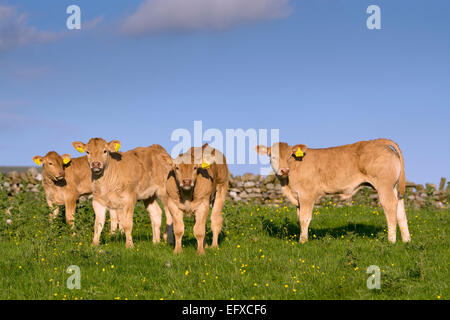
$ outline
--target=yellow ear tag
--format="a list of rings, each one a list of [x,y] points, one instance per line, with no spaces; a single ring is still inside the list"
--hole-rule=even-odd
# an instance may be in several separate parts
[[[64,158],[63,161],[64,164],[67,164],[72,160],[68,158]]]
[[[82,147],[79,147],[75,149],[81,153],[84,153],[84,149]]]
[[[35,159],[34,162],[39,166],[41,166],[41,162],[40,159]]]
[[[115,143],[115,152],[118,152],[121,146],[119,143]]]
[[[209,162],[203,162],[202,164],[202,168],[205,169],[211,168],[210,167],[210,166]]]
[[[296,157],[303,157],[304,155],[304,154],[299,146],[298,149],[295,154]]]

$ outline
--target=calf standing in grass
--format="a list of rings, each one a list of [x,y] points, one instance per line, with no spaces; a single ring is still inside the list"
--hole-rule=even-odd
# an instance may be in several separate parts
[[[132,236],[133,218],[134,208],[137,200],[143,200],[152,220],[153,232],[153,242],[159,242],[160,238],[161,210],[156,201],[157,195],[165,195],[165,186],[162,178],[155,178],[155,171],[159,170],[161,175],[170,168],[159,156],[167,152],[160,146],[153,146],[146,148],[139,148],[122,153],[118,151],[120,147],[120,141],[114,140],[109,143],[100,138],[92,138],[87,144],[77,141],[72,144],[79,152],[86,152],[88,165],[92,173],[93,199],[93,206],[95,213],[95,220],[93,244],[98,246],[100,237],[105,221],[106,209],[115,210],[120,224],[126,234],[126,248],[133,246]],[[171,224],[169,216],[167,224]]]
[[[172,166],[172,170],[169,174],[166,184],[167,192],[169,196],[169,209],[172,215],[174,227],[175,243],[174,253],[182,253],[182,238],[184,231],[183,212],[186,212],[189,217],[193,212],[195,215],[194,235],[198,242],[197,254],[205,254],[204,245],[207,219],[211,202],[213,201],[211,217],[211,226],[213,238],[211,247],[218,247],[218,236],[221,230],[223,221],[222,213],[228,186],[229,171],[224,155],[219,151],[206,144],[200,148],[192,148],[187,152],[179,156],[174,160],[170,157],[166,158],[168,163]]]
[[[51,218],[57,217],[59,210],[58,205],[65,205],[66,222],[73,227],[74,223],[74,214],[76,210],[76,202],[81,195],[88,195],[92,193],[91,178],[91,172],[85,157],[73,158],[68,154],[60,155],[54,151],[50,151],[44,157],[40,156],[34,156],[33,161],[39,165],[43,165],[42,178],[42,184],[46,195],[46,199],[49,206],[53,211]]]
[[[368,185],[376,189],[387,220],[389,242],[396,243],[396,225],[399,224],[403,242],[410,242],[410,237],[404,205],[405,182],[404,163],[402,152],[396,143],[387,139],[377,139],[368,141],[362,141],[347,145],[321,149],[312,149],[302,144],[290,146],[286,143],[276,143],[271,147],[257,146],[256,151],[261,155],[268,155],[271,161],[271,165],[281,183],[283,191],[290,202],[297,206],[297,213],[301,229],[300,242],[306,242],[308,238],[308,229],[315,201],[323,195],[332,194],[339,194],[344,198],[350,198],[361,186]]]
[[[162,211],[156,200],[156,198],[160,199],[166,215],[166,228],[163,236],[165,240],[172,244],[173,240],[173,227],[172,218],[169,212],[168,203],[168,196],[166,190],[166,180],[171,168],[171,167],[166,160],[169,155],[163,147],[157,144],[147,147],[139,147],[129,151],[136,155],[144,165],[144,166],[151,176],[154,193],[150,198],[144,200],[144,204],[151,218],[153,234],[153,242],[156,243],[160,241],[160,231]]]

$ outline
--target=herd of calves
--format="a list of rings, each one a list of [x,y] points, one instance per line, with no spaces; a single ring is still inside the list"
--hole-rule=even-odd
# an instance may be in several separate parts
[[[195,215],[194,235],[198,242],[197,253],[204,254],[206,225],[210,207],[212,205],[211,226],[213,237],[211,247],[217,247],[223,221],[222,211],[227,193],[229,173],[225,157],[222,152],[206,144],[201,147],[194,147],[174,159],[159,145],[140,147],[124,152],[119,152],[120,141],[115,140],[108,142],[100,138],[92,138],[85,144],[79,141],[71,143],[74,148],[87,156],[72,159],[69,153],[61,155],[52,150],[44,156],[36,156],[32,159],[39,165],[43,165],[42,182],[48,204],[52,211],[51,217],[58,215],[60,205],[65,205],[66,221],[73,226],[77,200],[82,195],[93,195],[93,204],[95,219],[93,244],[98,245],[105,220],[106,210],[110,211],[111,233],[115,233],[118,229],[126,234],[126,247],[133,247],[132,233],[134,208],[137,200],[142,200],[151,218],[154,243],[159,242],[162,212],[157,199],[163,204],[167,224],[164,239],[175,236],[175,253],[182,252],[182,238],[184,231],[183,213]],[[389,242],[395,243],[396,239],[396,227],[398,222],[403,242],[410,240],[403,198],[405,190],[404,160],[399,145],[387,139],[378,139],[341,146],[314,150],[302,144],[291,146],[286,143],[276,143],[270,147],[256,145],[256,153],[270,157],[271,166],[280,182],[286,198],[297,207],[297,214],[300,225],[300,243],[306,242],[314,204],[319,197],[328,194],[339,194],[344,198],[349,198],[363,186],[371,186],[376,189],[387,220]]]

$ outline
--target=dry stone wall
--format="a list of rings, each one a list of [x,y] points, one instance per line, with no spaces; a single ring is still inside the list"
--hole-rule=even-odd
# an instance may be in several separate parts
[[[278,180],[274,175],[265,176],[250,174],[245,174],[241,176],[231,176],[228,196],[231,200],[235,201],[254,202],[264,204],[284,204],[288,202],[282,193],[281,186]],[[441,209],[448,208],[448,203],[450,199],[450,183],[447,183],[445,178],[442,178],[438,187],[437,185],[428,183],[425,186],[407,181],[405,198],[407,206],[418,207],[432,206]],[[379,206],[378,196],[377,192],[373,189],[369,187],[364,187],[350,199],[342,200],[340,196],[336,195],[324,197],[316,202],[317,207],[331,204],[338,206],[356,204],[363,204],[375,206]]]
[[[248,173],[240,176],[230,176],[228,195],[229,200],[237,202],[249,202],[270,205],[274,205],[287,204],[287,200],[283,195],[279,181],[274,175],[263,176]],[[406,184],[407,190],[405,197],[407,206],[419,208],[430,206],[442,209],[448,209],[448,203],[450,199],[450,183],[447,183],[446,179],[442,178],[439,185],[429,183],[422,185],[409,182]],[[30,168],[26,171],[14,171],[4,174],[0,173],[0,192],[6,192],[12,196],[22,191],[27,191],[36,193],[40,191],[40,181],[43,179],[41,173],[35,168]],[[378,195],[375,190],[367,187],[362,189],[350,199],[344,201],[338,196],[332,196],[324,197],[316,203],[317,207],[332,204],[338,206],[357,204],[363,204],[375,206],[379,206]]]

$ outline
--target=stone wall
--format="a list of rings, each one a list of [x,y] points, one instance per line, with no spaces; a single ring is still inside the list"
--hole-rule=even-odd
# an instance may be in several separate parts
[[[265,176],[250,174],[245,174],[241,176],[234,176],[230,177],[229,196],[230,199],[236,201],[252,202],[268,204],[283,204],[288,202],[282,194],[281,186],[278,180],[274,175]],[[424,186],[410,182],[406,183],[406,193],[405,198],[407,206],[419,207],[432,206],[439,208],[448,208],[448,202],[450,198],[450,183],[446,183],[446,179],[442,178],[438,188],[437,185],[428,183]],[[317,207],[331,204],[339,206],[354,204],[364,204],[376,206],[379,204],[377,191],[369,187],[364,187],[354,195],[351,199],[343,200],[337,195],[326,196],[316,202]]]
[[[232,201],[250,202],[270,205],[287,204],[286,200],[282,193],[281,186],[278,180],[274,175],[265,176],[250,174],[245,174],[241,176],[230,176],[228,199]],[[441,178],[439,186],[427,183],[425,186],[408,182],[406,186],[407,190],[405,197],[407,206],[418,207],[432,206],[441,209],[448,208],[448,202],[450,198],[450,183],[447,183],[445,178]],[[19,172],[14,171],[4,174],[0,173],[0,190],[6,192],[12,196],[23,190],[33,192],[39,192],[39,185],[42,178],[41,173],[35,168],[31,168],[26,171]],[[333,195],[321,198],[315,205],[319,206],[331,205],[341,206],[353,204],[379,205],[378,194],[372,189],[368,187],[364,187],[356,194],[351,199],[343,200],[338,196]]]

